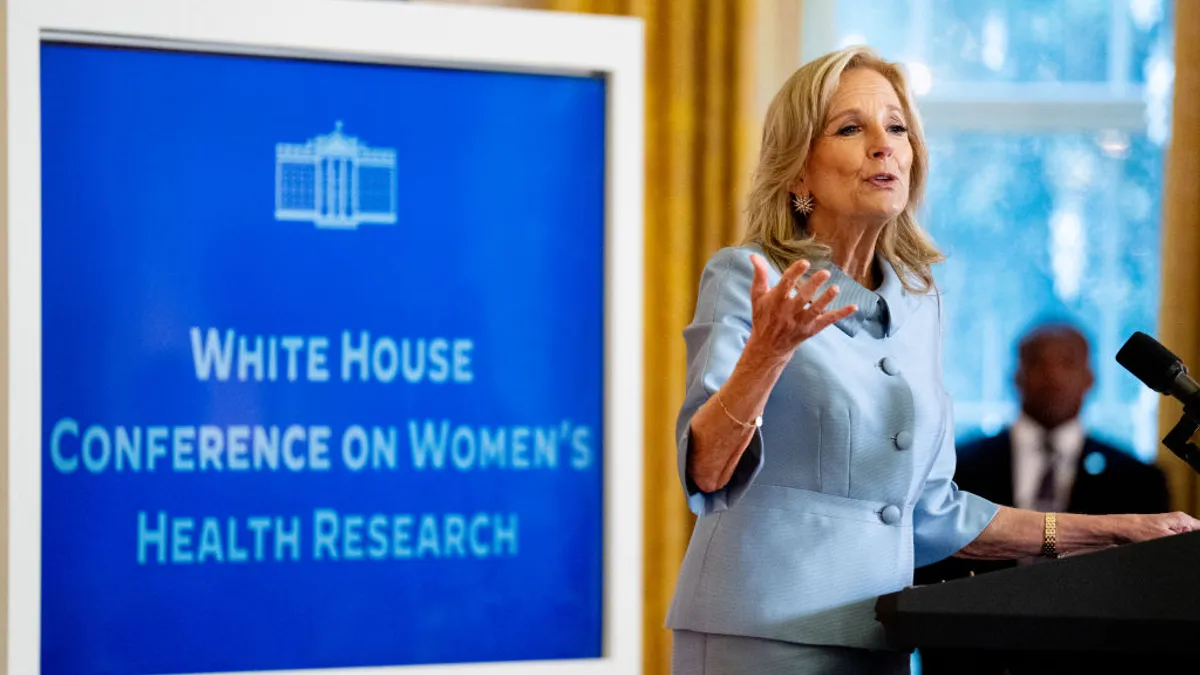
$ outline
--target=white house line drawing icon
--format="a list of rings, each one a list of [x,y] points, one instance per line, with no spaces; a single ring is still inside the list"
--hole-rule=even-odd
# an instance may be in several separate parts
[[[397,223],[397,178],[396,150],[389,148],[371,148],[357,138],[342,133],[343,122],[338,121],[330,134],[314,137],[303,143],[276,143],[276,181],[275,218],[279,221],[308,221],[321,228],[354,229],[361,224],[391,225]]]

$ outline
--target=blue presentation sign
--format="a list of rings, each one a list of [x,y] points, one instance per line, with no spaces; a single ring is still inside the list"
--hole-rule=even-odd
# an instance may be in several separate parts
[[[603,79],[145,50],[48,43],[42,46],[42,673],[120,675],[597,657],[601,651],[605,90]]]

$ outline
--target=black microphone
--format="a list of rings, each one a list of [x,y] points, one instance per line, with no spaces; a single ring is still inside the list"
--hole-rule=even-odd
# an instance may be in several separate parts
[[[1181,360],[1156,340],[1141,332],[1135,332],[1116,355],[1116,361],[1154,391],[1172,396],[1183,403],[1183,416],[1163,439],[1163,444],[1200,475],[1200,447],[1191,440],[1200,429],[1200,384],[1188,374],[1188,370]]]
[[[1152,337],[1141,332],[1135,332],[1117,353],[1116,361],[1154,391],[1171,396],[1179,400],[1187,407],[1200,407],[1200,384],[1189,375],[1187,366],[1175,355]]]

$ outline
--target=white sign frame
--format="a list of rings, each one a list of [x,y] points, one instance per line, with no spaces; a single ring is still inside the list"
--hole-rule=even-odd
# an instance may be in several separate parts
[[[641,672],[642,590],[643,210],[643,25],[636,19],[508,9],[361,0],[3,0],[6,123],[0,143],[5,150],[3,209],[7,270],[7,348],[0,370],[6,365],[7,429],[0,433],[0,471],[4,470],[5,518],[0,528],[7,570],[1,590],[5,601],[4,672],[22,675],[40,673],[41,515],[41,238],[39,45],[46,38],[222,52],[511,71],[599,74],[607,79],[607,134],[605,271],[604,568],[602,657],[596,659],[289,671],[270,671],[277,675],[384,675],[629,675]]]

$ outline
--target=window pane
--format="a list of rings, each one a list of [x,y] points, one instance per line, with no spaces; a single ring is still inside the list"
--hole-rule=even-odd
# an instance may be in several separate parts
[[[1164,59],[1170,60],[1172,4],[1169,0],[906,0],[839,0],[836,15],[839,44],[869,43],[887,58],[925,65],[929,70],[934,89],[953,88],[954,83],[1033,83],[1037,82],[1122,83],[1144,84]]]
[[[1039,105],[1069,106],[1080,128],[1052,133],[1014,127],[1005,133],[971,129],[972,112],[987,112],[979,107],[963,106],[953,129],[927,128],[932,163],[923,221],[950,259],[935,271],[946,297],[945,376],[955,403],[959,435],[995,432],[1015,417],[1017,404],[1012,378],[1016,362],[1015,342],[1040,318],[1071,318],[1090,334],[1097,381],[1084,410],[1088,428],[1149,460],[1159,445],[1156,414],[1159,397],[1114,362],[1115,353],[1133,331],[1156,332],[1159,300],[1159,228],[1164,148],[1169,135],[1172,82],[1173,0],[836,0],[836,43],[871,44],[886,58],[908,63],[915,92],[930,106],[943,94],[987,105],[988,98],[1018,96]],[[1131,98],[1144,102],[1143,128],[1097,131],[1107,104]]]
[[[935,270],[946,300],[945,369],[947,388],[953,396],[959,434],[993,433],[1015,416],[1017,403],[1011,379],[1016,365],[1015,344],[1024,330],[1043,318],[1066,318],[1082,325],[1091,338],[1096,385],[1084,411],[1088,428],[1150,459],[1157,445],[1156,395],[1116,363],[1114,355],[1132,331],[1156,332],[1159,291],[1159,195],[1163,172],[1161,149],[1142,135],[1127,137],[1111,133],[1000,134],[935,132],[930,135],[931,170],[923,221],[949,259]]]
[[[1131,40],[1131,53],[1127,64],[1129,81],[1137,83],[1146,83],[1156,77],[1170,78],[1170,66],[1172,62],[1174,3],[1169,0],[1129,0]]]

